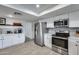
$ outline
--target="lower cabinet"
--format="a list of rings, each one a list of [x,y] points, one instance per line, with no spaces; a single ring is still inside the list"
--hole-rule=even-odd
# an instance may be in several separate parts
[[[69,55],[79,55],[79,39],[70,39],[68,43],[68,49]]]
[[[0,38],[0,50],[2,47],[2,40]]]
[[[1,38],[3,39],[0,39],[0,49],[10,47],[10,46],[22,43],[25,41],[25,37],[24,34],[15,34],[11,35],[6,35]]]
[[[51,49],[52,49],[52,35],[50,34],[45,34],[44,37],[44,42],[45,46]]]
[[[77,55],[77,44],[73,42],[69,41],[69,49],[68,53],[69,51],[69,55]]]
[[[16,38],[13,38],[13,43],[14,45],[17,44],[23,43],[25,40],[24,36],[25,38],[24,34],[19,34],[14,37]]]
[[[3,48],[9,47],[13,45],[13,38],[15,37],[11,36],[6,36],[8,35],[4,36],[3,43]]]
[[[19,34],[18,37],[19,42],[18,40],[19,43],[25,42],[25,38],[24,34]]]

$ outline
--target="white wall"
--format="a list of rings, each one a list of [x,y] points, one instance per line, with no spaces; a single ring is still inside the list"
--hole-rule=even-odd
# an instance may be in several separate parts
[[[14,22],[18,22],[22,23],[25,36],[31,39],[35,38],[34,37],[33,32],[34,34],[33,29],[33,23],[32,22],[28,22],[23,20],[15,19],[10,18],[6,18],[6,24],[11,24],[11,26]]]
[[[34,38],[33,33],[34,35],[33,28],[33,23],[31,22],[26,22],[26,30],[25,28],[26,33],[25,33],[28,38],[33,39]]]

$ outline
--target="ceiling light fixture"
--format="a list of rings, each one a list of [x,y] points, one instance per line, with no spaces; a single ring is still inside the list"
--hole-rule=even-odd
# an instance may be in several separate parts
[[[41,6],[38,4],[37,3],[36,8],[39,8]]]

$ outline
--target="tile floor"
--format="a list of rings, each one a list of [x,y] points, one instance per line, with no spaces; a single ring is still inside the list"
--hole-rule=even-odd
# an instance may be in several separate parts
[[[33,43],[35,42],[32,41],[28,41],[28,42],[16,45],[3,49],[0,49],[0,55],[61,55],[51,50],[46,47],[41,47]]]

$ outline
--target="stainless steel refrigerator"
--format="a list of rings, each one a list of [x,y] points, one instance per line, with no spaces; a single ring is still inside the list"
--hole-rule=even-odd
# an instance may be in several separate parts
[[[46,27],[46,22],[37,22],[39,23],[35,23],[35,39],[34,40],[35,44],[39,45],[40,46],[44,46],[44,33],[46,33],[47,32]]]

